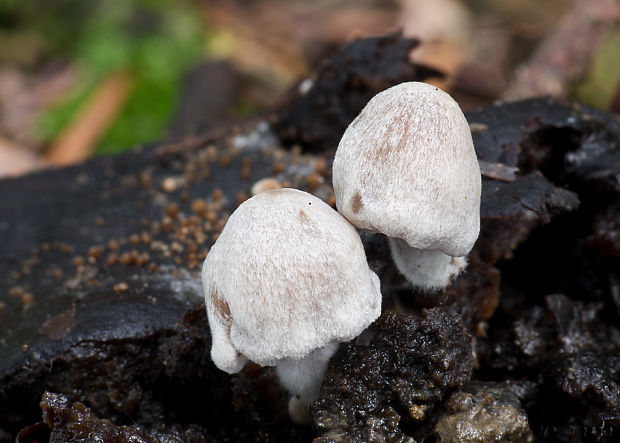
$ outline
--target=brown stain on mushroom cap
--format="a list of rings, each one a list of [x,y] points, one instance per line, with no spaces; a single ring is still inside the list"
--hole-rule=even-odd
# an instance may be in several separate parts
[[[351,202],[352,212],[356,214],[360,212],[364,205],[363,204],[361,196],[359,191],[357,191],[352,198]]]
[[[303,230],[309,237],[313,238],[317,238],[317,239],[321,237],[321,233],[320,228],[316,225],[316,221],[311,218],[303,209],[299,209],[299,215],[301,226]]]
[[[232,322],[232,318],[230,308],[227,302],[219,297],[218,296],[216,291],[212,290],[210,293],[210,298],[213,305],[215,309],[217,315],[228,325]]]
[[[381,140],[381,144],[374,149],[368,151],[366,154],[370,162],[377,162],[383,164],[388,163],[393,156],[393,153],[398,153],[407,149],[411,139],[410,130],[411,132],[410,122],[407,116],[400,116],[389,124],[386,133],[389,134],[400,134],[397,141],[395,142],[389,137],[385,137]],[[378,128],[374,127],[369,131],[372,135]],[[419,130],[414,133],[413,137],[420,137]]]

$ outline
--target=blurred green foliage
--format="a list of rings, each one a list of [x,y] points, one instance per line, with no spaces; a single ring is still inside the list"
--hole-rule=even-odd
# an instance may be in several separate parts
[[[202,10],[197,3],[187,0],[26,0],[0,0],[0,45],[2,37],[12,38],[16,35],[38,36],[35,56],[21,59],[33,64],[55,59],[62,59],[76,63],[79,73],[79,82],[72,93],[61,103],[41,115],[39,127],[43,142],[53,139],[68,124],[89,98],[98,84],[110,73],[121,70],[131,73],[132,87],[123,109],[96,149],[97,153],[119,152],[137,144],[157,139],[163,136],[170,117],[174,111],[182,77],[187,70],[204,56],[208,36],[201,18]]]
[[[607,110],[610,105],[615,93],[620,86],[620,31],[616,31],[611,33],[595,55],[589,74],[575,89],[574,96],[578,100],[600,109]]]

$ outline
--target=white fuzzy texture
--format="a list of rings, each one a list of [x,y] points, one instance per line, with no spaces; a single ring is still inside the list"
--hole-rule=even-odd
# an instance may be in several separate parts
[[[362,243],[355,228],[340,215],[321,200],[307,193],[291,189],[277,189],[261,193],[244,202],[231,216],[203,264],[202,281],[213,342],[211,356],[217,367],[229,373],[240,371],[247,359],[264,366],[275,366],[283,359],[300,359],[317,349],[332,343],[350,340],[358,335],[380,315],[381,299],[379,278],[368,267]]]
[[[295,399],[289,403],[289,415],[298,423],[304,423],[307,416],[309,416],[308,409],[309,405],[318,398],[328,362],[331,357],[338,349],[338,344],[333,343],[321,348],[317,349],[301,359],[283,359],[276,367],[276,374],[281,384],[291,393],[295,395]]]
[[[400,273],[404,275],[414,286],[428,291],[432,291],[446,287],[467,265],[467,259],[464,257],[453,257],[445,254],[437,250],[427,250],[412,248],[404,241],[399,239],[389,238],[389,243],[392,257]]]
[[[438,250],[450,256],[466,256],[478,237],[480,221],[479,216],[481,184],[480,172],[468,124],[457,103],[446,93],[431,85],[415,82],[409,82],[392,87],[376,95],[349,126],[340,141],[333,165],[333,182],[338,210],[358,228],[383,233],[391,237],[403,239],[413,248]]]

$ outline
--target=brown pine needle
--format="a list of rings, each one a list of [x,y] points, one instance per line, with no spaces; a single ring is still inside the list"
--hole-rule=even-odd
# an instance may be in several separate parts
[[[110,74],[99,84],[89,100],[84,107],[68,126],[57,138],[52,144],[46,155],[46,161],[50,164],[56,166],[65,166],[79,163],[89,157],[96,145],[121,109],[125,102],[131,87],[131,79],[127,72],[115,72]]]

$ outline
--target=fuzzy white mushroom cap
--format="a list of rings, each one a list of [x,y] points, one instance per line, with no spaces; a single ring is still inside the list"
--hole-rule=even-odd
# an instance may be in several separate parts
[[[469,253],[479,235],[481,178],[469,126],[458,104],[446,93],[431,85],[415,82],[408,82],[392,87],[374,96],[344,133],[337,150],[333,166],[333,180],[337,208],[349,221],[359,228],[382,233],[405,241],[413,248],[438,250],[450,256],[463,256]]]
[[[216,366],[229,373],[240,371],[247,359],[264,366],[276,365],[280,360],[301,358],[313,351],[331,343],[350,340],[358,335],[380,315],[381,298],[379,278],[368,267],[364,250],[357,231],[347,220],[321,200],[305,192],[291,189],[277,189],[261,193],[244,202],[231,216],[203,264],[202,281],[213,342],[211,355]]]

